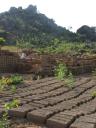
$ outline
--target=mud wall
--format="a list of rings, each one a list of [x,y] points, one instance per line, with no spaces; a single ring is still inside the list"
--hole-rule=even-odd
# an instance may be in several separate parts
[[[0,73],[11,72],[15,72],[17,64],[20,60],[18,55],[15,53],[10,52],[6,51],[0,51]]]

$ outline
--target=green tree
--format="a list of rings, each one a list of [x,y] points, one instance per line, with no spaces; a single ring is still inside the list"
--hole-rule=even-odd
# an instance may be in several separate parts
[[[81,36],[81,40],[85,41],[89,41],[94,42],[96,41],[96,27],[90,27],[86,25],[84,25],[77,30],[77,34],[78,34]]]

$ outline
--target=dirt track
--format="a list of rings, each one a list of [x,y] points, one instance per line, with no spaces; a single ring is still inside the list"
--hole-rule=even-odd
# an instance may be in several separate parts
[[[23,84],[17,88],[16,93],[12,94],[13,93],[9,91],[5,91],[4,94],[0,94],[0,115],[3,111],[3,106],[5,102],[10,101],[14,98],[18,98],[20,101],[20,106],[17,108],[9,110],[9,115],[12,117],[25,118],[30,121],[34,122],[38,124],[43,124],[49,128],[96,128],[96,97],[92,97],[92,92],[96,90],[96,80],[91,77],[87,76],[89,77],[82,77],[76,78],[76,80],[75,85],[73,89],[69,89],[66,85],[65,87],[64,81],[59,81],[54,78],[47,78],[40,80],[32,82],[29,84]]]

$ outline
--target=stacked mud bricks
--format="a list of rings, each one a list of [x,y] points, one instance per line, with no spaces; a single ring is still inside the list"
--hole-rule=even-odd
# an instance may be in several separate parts
[[[15,72],[16,66],[19,61],[19,56],[15,53],[7,51],[2,51],[4,50],[0,51],[0,73],[5,73],[10,72],[8,73],[12,72]]]
[[[96,67],[96,55],[92,56],[94,55],[78,55],[72,56],[72,55],[56,54],[43,54],[45,55],[36,54],[38,55],[34,57],[34,53],[30,54],[27,58],[29,59],[27,60],[31,60],[28,62],[32,65],[33,69],[31,71],[33,70],[34,72],[37,71],[43,72],[43,74],[52,74],[52,73],[57,65],[59,64],[57,63],[62,63],[66,64],[66,65],[69,69],[70,70],[75,74],[77,75],[78,74],[89,73],[93,71]]]

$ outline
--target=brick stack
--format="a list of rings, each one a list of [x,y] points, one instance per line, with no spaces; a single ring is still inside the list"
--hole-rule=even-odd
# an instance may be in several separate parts
[[[32,66],[32,68],[31,72],[33,69],[33,72],[41,72],[46,75],[54,73],[53,72],[53,71],[58,63],[62,63],[66,64],[69,69],[75,74],[79,74],[88,73],[92,71],[96,68],[96,55],[92,56],[86,55],[78,55],[72,56],[72,55],[56,54],[45,54],[43,55],[34,53],[36,54],[31,56],[30,54],[27,58],[26,56],[26,61],[29,62]]]
[[[0,51],[0,73],[9,72],[15,72],[15,70],[16,66],[19,61],[19,57],[18,54],[12,52],[4,51]]]

